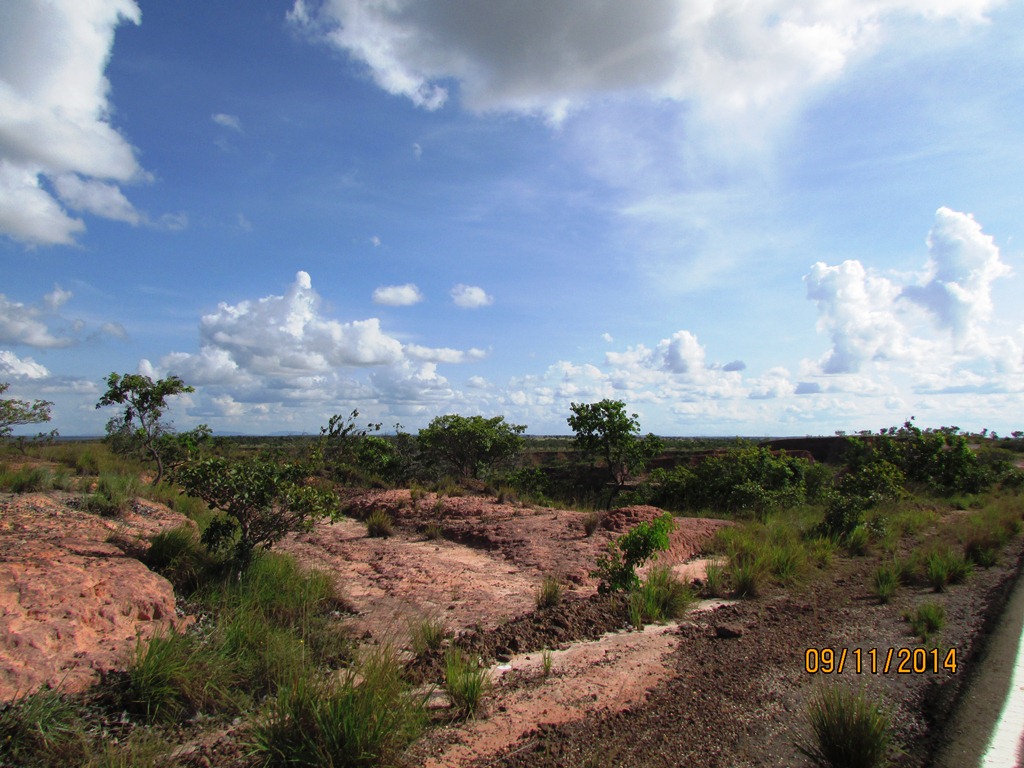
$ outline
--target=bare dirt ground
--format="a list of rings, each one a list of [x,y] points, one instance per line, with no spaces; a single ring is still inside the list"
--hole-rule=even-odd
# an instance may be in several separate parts
[[[349,500],[349,513],[363,518],[376,508],[389,512],[396,522],[396,534],[386,539],[368,538],[365,524],[352,519],[320,524],[310,533],[291,537],[278,547],[297,556],[302,562],[331,572],[341,593],[356,615],[351,622],[357,634],[404,643],[410,623],[423,618],[439,618],[452,632],[470,628],[490,629],[535,609],[535,595],[545,576],[555,576],[564,582],[568,599],[589,597],[596,591],[597,581],[590,575],[596,560],[610,541],[637,523],[657,517],[662,511],[652,507],[629,507],[608,512],[592,536],[586,536],[583,525],[586,513],[506,503],[479,497],[438,497],[431,492],[414,503],[407,489],[360,494]],[[726,523],[713,520],[681,519],[671,537],[671,547],[658,561],[680,566],[697,555],[714,531]],[[422,532],[428,525],[438,525],[443,538],[429,540]]]

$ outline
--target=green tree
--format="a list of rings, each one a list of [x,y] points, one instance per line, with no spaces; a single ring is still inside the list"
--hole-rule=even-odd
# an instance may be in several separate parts
[[[477,477],[482,468],[509,462],[521,452],[524,442],[522,435],[527,426],[507,423],[502,415],[487,419],[481,416],[466,417],[453,414],[435,417],[426,428],[419,430],[418,440],[426,458],[464,478]]]
[[[360,412],[354,409],[347,418],[339,414],[331,416],[327,426],[321,428],[319,440],[314,444],[310,460],[313,470],[322,471],[336,479],[344,481],[351,473],[351,468],[359,463],[362,452],[361,448],[370,431],[380,431],[381,423],[370,423],[364,429],[356,424]]]
[[[194,392],[194,388],[185,384],[178,376],[171,376],[154,382],[150,377],[137,374],[119,375],[111,372],[106,381],[108,389],[96,404],[96,408],[113,405],[125,406],[122,413],[107,423],[107,435],[115,452],[128,453],[138,451],[157,464],[157,475],[153,483],[159,483],[163,476],[165,467],[164,460],[166,442],[161,440],[162,436],[169,434],[173,431],[161,418],[167,406],[167,398],[184,393]]]
[[[596,403],[572,403],[570,407],[573,414],[566,420],[576,435],[575,442],[580,451],[593,461],[598,458],[604,460],[615,495],[632,473],[641,471],[664,447],[662,441],[651,433],[641,439],[638,413],[628,414],[624,401],[605,399]]]
[[[9,436],[14,426],[50,422],[52,402],[41,400],[35,400],[31,402],[10,398],[12,399],[0,399],[0,438],[5,438]],[[9,382],[0,382],[0,394],[6,392],[9,387]]]
[[[310,530],[316,521],[325,517],[335,520],[339,513],[339,501],[334,493],[304,482],[305,466],[296,464],[281,464],[256,458],[236,461],[217,457],[190,461],[175,471],[175,478],[188,494],[203,499],[210,507],[224,513],[208,526],[201,539],[212,551],[234,548],[234,561],[243,565],[248,563],[257,548],[269,548],[288,533]]]

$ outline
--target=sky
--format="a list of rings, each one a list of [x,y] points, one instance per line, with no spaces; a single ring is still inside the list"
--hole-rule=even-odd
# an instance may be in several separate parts
[[[181,430],[205,422],[218,434],[316,433],[332,414],[360,411],[360,419],[417,430],[439,414],[500,415],[536,434],[566,434],[570,403],[623,399],[645,430],[665,435],[803,435],[885,428],[913,417],[920,426],[1008,432],[1024,428],[1024,140],[1024,4],[1007,0],[487,0],[4,0],[0,10],[0,378],[11,384],[6,396],[53,401],[52,425],[65,435],[100,435],[113,412],[95,407],[110,372],[182,377],[196,392],[175,398],[168,415]]]

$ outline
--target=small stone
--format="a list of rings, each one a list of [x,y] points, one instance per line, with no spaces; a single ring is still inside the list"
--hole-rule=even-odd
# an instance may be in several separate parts
[[[741,625],[733,623],[716,625],[715,629],[716,637],[723,639],[737,638],[742,637],[744,630]]]

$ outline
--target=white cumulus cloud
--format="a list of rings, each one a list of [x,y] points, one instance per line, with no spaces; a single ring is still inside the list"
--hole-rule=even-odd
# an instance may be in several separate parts
[[[283,294],[273,294],[260,299],[218,304],[217,310],[202,317],[199,324],[200,344],[198,352],[173,352],[163,356],[156,367],[146,363],[159,375],[173,373],[202,389],[203,403],[193,413],[230,418],[258,415],[260,419],[296,418],[313,407],[341,412],[358,403],[362,412],[382,414],[383,403],[400,402],[414,409],[455,397],[455,391],[437,368],[439,364],[458,364],[483,358],[487,353],[478,349],[462,350],[405,343],[383,329],[378,318],[343,321],[326,316],[309,274],[301,270]]]
[[[922,284],[905,288],[902,294],[928,309],[935,317],[941,326],[949,329],[959,344],[979,343],[983,325],[992,315],[991,285],[996,279],[1009,275],[1012,269],[1000,259],[1000,252],[992,237],[983,233],[980,224],[970,215],[942,207],[936,213],[935,222],[928,236],[929,257],[926,276]]]
[[[373,299],[374,303],[390,306],[410,306],[423,300],[423,295],[415,284],[407,283],[402,285],[380,286],[373,293]]]
[[[54,180],[58,195],[73,208],[130,222],[133,213],[130,205],[117,191],[113,183],[137,180],[145,175],[136,160],[133,148],[110,122],[109,83],[103,74],[111,51],[115,28],[124,21],[140,23],[142,15],[134,0],[98,0],[56,3],[43,0],[24,0],[6,5],[0,30],[0,233],[28,243],[67,244],[85,228],[81,220],[68,215],[40,180]]]
[[[450,294],[454,303],[458,306],[464,308],[473,309],[487,306],[493,303],[493,297],[485,292],[481,287],[462,284],[458,284],[452,288]]]
[[[49,377],[50,373],[46,367],[36,362],[31,357],[20,358],[9,350],[0,350],[0,378],[15,378],[38,379]]]
[[[542,114],[555,121],[609,96],[640,92],[653,98],[695,103],[701,112],[722,116],[749,113],[791,104],[809,89],[840,74],[853,57],[876,46],[880,35],[892,25],[947,19],[978,23],[999,0],[950,0],[928,3],[918,0],[840,0],[824,3],[808,0],[709,0],[697,3],[680,0],[636,0],[626,3],[582,3],[560,0],[542,2],[454,0],[324,0],[318,3],[297,0],[288,16],[293,23],[364,64],[379,87],[427,109],[439,109],[449,98],[449,83],[457,81],[464,103],[472,110],[504,110]]]

